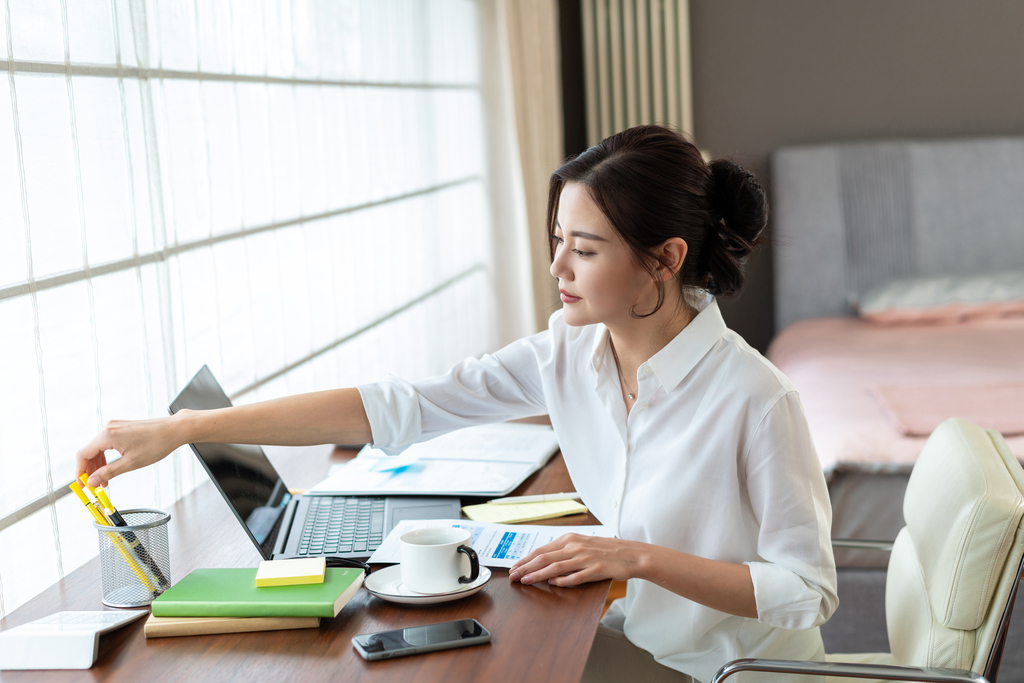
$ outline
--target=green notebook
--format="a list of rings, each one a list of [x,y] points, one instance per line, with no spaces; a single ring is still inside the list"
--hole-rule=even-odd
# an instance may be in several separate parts
[[[361,569],[345,568],[327,568],[323,584],[314,584],[257,588],[255,584],[256,568],[212,568],[195,570],[155,599],[152,604],[152,615],[160,617],[335,617],[363,583],[364,574]]]

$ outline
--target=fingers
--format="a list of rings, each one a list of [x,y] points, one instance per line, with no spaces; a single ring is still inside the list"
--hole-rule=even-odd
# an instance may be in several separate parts
[[[563,534],[553,541],[535,550],[515,563],[510,570],[510,577],[517,574],[520,575],[526,573],[520,570],[525,565],[532,562],[542,555],[557,550],[564,548],[567,543],[580,537],[576,534]]]
[[[109,480],[118,475],[153,463],[164,457],[173,450],[174,445],[161,438],[160,420],[142,420],[138,421],[111,421],[97,434],[89,444],[78,452],[76,460],[76,474],[86,473],[90,475],[88,480],[89,486],[105,486]],[[111,463],[107,462],[105,451],[115,450],[123,457]]]
[[[84,473],[90,475],[99,468],[107,464],[104,451],[91,457],[84,456],[80,453],[77,457],[76,466],[76,475],[80,475]]]
[[[95,483],[98,481],[93,476],[96,471],[107,466],[107,461],[104,453],[91,460],[87,461],[85,468],[80,467],[77,473],[80,476],[83,472],[89,476],[88,485],[93,487],[106,485],[106,480],[101,483]]]
[[[608,578],[596,567],[588,567],[578,571],[563,575],[554,577],[547,581],[549,585],[561,587],[574,587],[586,583],[598,581]]]
[[[579,558],[570,558],[553,562],[543,567],[531,571],[522,577],[521,582],[525,584],[532,584],[545,582],[567,574],[578,572],[586,568],[587,564]]]
[[[521,570],[523,567],[532,563],[543,554],[544,549],[549,546],[545,546],[535,550],[515,563],[510,569],[510,578],[517,581],[519,576],[527,573]]]
[[[79,451],[76,456],[76,477],[84,473],[90,475],[89,485],[94,487],[98,485],[91,476],[99,469],[104,468],[107,464],[105,452],[110,446],[104,446],[105,440],[100,440],[104,433],[102,431],[90,444]]]
[[[520,581],[526,584],[537,583],[559,575],[579,570],[588,564],[592,559],[589,555],[580,553],[574,549],[561,548],[545,553],[540,554],[530,561],[524,563],[510,571],[510,579]]]
[[[101,486],[105,487],[111,478],[135,468],[128,465],[128,462],[124,457],[112,463],[106,464],[92,472],[88,480],[88,485],[94,487]]]
[[[574,586],[583,583],[611,578],[622,580],[630,578],[632,559],[629,544],[618,539],[599,538],[573,534],[565,536],[525,557],[510,570],[510,580],[530,584],[546,581],[555,586]]]
[[[76,457],[76,474],[87,473],[92,473],[98,466],[106,465],[105,455],[105,451],[111,448],[106,429],[103,429],[84,447],[77,452]]]

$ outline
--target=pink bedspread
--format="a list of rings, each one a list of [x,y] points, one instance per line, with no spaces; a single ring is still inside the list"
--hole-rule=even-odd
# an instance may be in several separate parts
[[[986,429],[993,429],[1005,436],[1024,434],[1024,383],[1011,383],[956,385],[952,391],[948,386],[931,383],[908,385],[882,385],[874,387],[874,393],[898,433],[904,436],[927,436],[951,415],[966,419]]]
[[[770,360],[791,379],[799,391],[822,466],[828,472],[842,465],[878,467],[913,464],[927,437],[900,436],[874,393],[879,386],[933,387],[935,392],[956,392],[958,387],[992,384],[1006,385],[1024,382],[1024,319],[1013,318],[948,325],[881,326],[853,318],[825,318],[800,321],[790,326],[778,336],[767,353]],[[1020,459],[1024,459],[1024,436],[1005,436],[1011,450]]]

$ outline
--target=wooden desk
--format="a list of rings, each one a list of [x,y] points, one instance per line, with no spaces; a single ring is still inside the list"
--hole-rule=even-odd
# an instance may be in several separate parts
[[[144,638],[142,620],[101,638],[99,656],[92,669],[80,671],[2,671],[0,681],[124,681],[134,683],[165,681],[282,680],[286,679],[364,681],[577,681],[582,673],[610,585],[607,581],[578,588],[537,587],[509,583],[507,570],[492,569],[494,577],[485,589],[474,596],[450,603],[420,607],[389,604],[360,591],[336,618],[323,620],[319,629],[152,639]],[[198,567],[256,566],[261,558],[213,485],[207,482],[171,508],[170,534],[172,579],[177,580]],[[353,635],[467,617],[477,619],[493,633],[492,644],[369,663],[354,652],[350,641]],[[102,610],[98,557],[80,568],[0,622],[4,630],[62,610]],[[352,457],[352,452],[323,448],[266,450],[288,485],[307,488],[324,477],[330,464]],[[516,495],[573,490],[560,453],[515,491]],[[560,525],[597,524],[590,514],[548,521]]]

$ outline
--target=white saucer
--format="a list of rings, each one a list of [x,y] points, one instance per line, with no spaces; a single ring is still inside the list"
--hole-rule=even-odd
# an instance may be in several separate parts
[[[383,600],[403,604],[433,604],[451,601],[464,598],[479,592],[491,579],[491,571],[486,567],[481,566],[477,580],[463,586],[452,592],[441,594],[427,594],[417,593],[405,587],[401,580],[401,566],[397,564],[373,571],[366,579],[363,585],[371,594]]]

